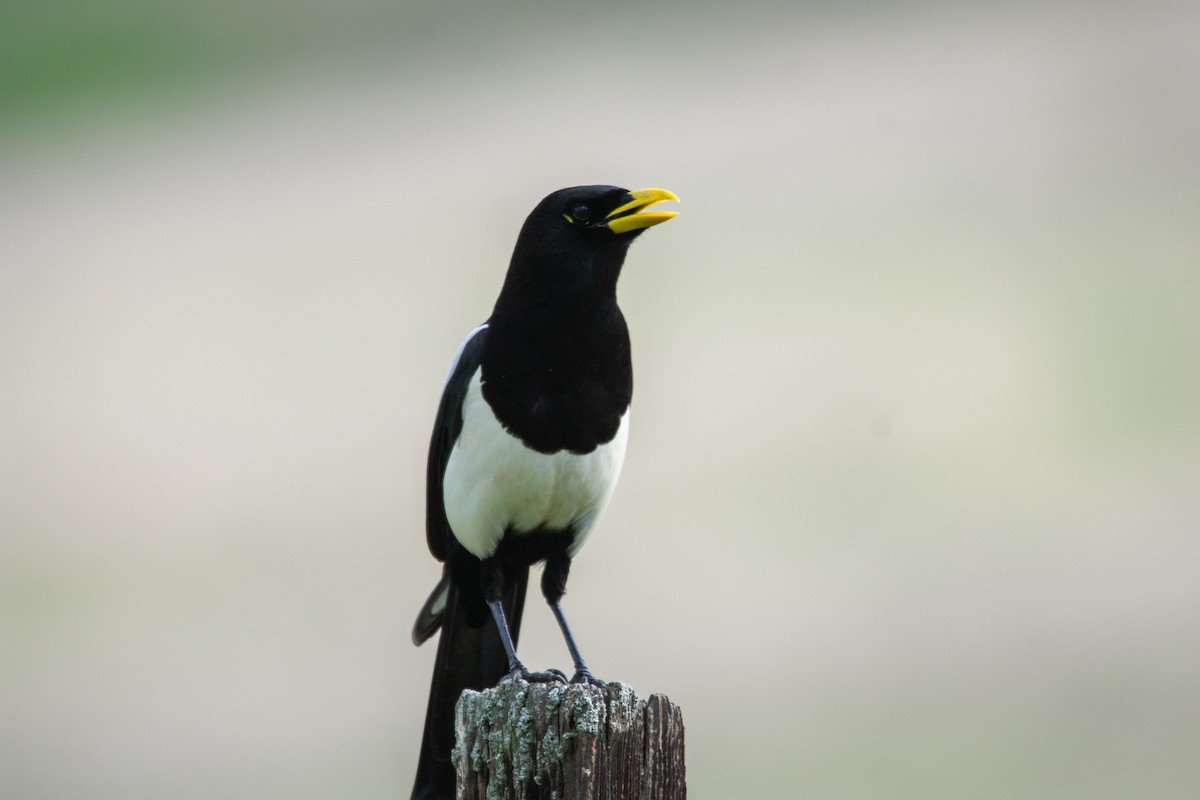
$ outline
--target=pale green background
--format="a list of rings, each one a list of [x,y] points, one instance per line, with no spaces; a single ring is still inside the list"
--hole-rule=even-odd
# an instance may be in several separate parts
[[[596,673],[669,695],[685,709],[691,797],[812,800],[1197,798],[1200,788],[1200,4],[1016,4],[304,3],[9,2],[0,11],[0,476],[3,493],[0,796],[14,800],[407,797],[434,649],[411,647],[408,626],[437,573],[422,534],[424,452],[444,370],[461,337],[488,314],[521,219],[547,191],[583,181],[669,187],[683,197],[680,219],[647,234],[632,251],[620,293],[633,333],[637,380],[629,460],[613,504],[573,571],[567,609]],[[522,650],[533,668],[569,663],[548,613],[531,601]]]

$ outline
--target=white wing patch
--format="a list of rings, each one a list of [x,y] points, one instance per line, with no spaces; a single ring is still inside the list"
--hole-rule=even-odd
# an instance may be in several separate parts
[[[477,334],[488,327],[488,323],[483,323],[471,331],[459,346],[455,353],[450,366],[443,383],[443,391],[444,391],[455,371],[467,345]]]
[[[548,455],[536,452],[503,429],[481,393],[481,375],[478,369],[470,381],[463,405],[463,429],[451,453],[443,481],[445,512],[455,537],[470,552],[481,560],[493,554],[510,525],[517,534],[543,528],[565,528],[573,524],[576,534],[571,554],[577,551],[612,497],[623,462],[628,433],[628,410],[623,417],[615,439],[582,456],[564,451]]]

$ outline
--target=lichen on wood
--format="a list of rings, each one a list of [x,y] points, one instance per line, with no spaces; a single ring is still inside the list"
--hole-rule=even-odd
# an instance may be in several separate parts
[[[457,743],[454,754],[460,800],[679,800],[686,797],[683,752],[683,728],[681,711],[660,694],[643,701],[628,685],[614,682],[602,687],[585,685],[531,684],[521,681],[506,681],[484,692],[464,691],[456,708]]]

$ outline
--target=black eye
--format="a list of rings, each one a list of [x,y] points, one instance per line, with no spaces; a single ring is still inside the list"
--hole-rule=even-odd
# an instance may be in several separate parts
[[[572,207],[571,215],[576,221],[585,222],[589,221],[591,215],[591,211],[586,205],[580,204]]]

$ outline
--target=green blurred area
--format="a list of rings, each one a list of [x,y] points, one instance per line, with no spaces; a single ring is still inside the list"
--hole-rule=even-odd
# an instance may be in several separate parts
[[[619,30],[627,21],[626,43],[673,13],[671,5],[621,1],[603,4],[528,2],[508,4],[359,0],[337,3],[232,2],[228,0],[200,3],[129,0],[39,2],[12,0],[0,12],[0,121],[9,123],[70,117],[112,102],[168,103],[182,94],[296,70],[338,70],[381,57],[421,72],[422,62],[445,63],[461,57],[478,64],[503,52],[526,31],[563,35],[616,22]],[[698,3],[686,12],[692,22],[713,11]]]
[[[424,15],[420,4],[359,2],[333,4],[241,2],[147,2],[140,0],[89,2],[82,0],[46,3],[13,0],[0,13],[0,112],[6,116],[43,115],[128,97],[161,101],[189,88],[232,79],[265,63],[321,59],[354,46],[375,47],[410,36]]]

